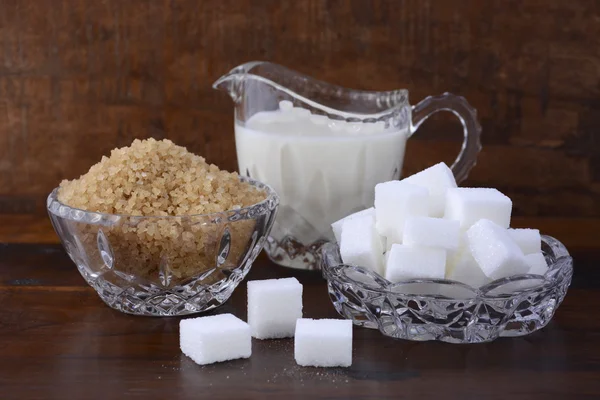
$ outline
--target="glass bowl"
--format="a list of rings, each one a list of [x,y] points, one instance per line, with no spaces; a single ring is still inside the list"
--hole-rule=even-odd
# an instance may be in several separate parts
[[[85,211],[62,204],[57,198],[57,188],[48,196],[47,207],[51,221],[65,249],[87,283],[95,289],[102,300],[111,307],[125,313],[150,316],[175,316],[207,311],[224,303],[247,274],[252,264],[263,247],[274,221],[279,202],[278,196],[269,186],[243,176],[240,179],[267,193],[265,200],[248,207],[211,214],[157,217],[117,215]]]
[[[322,252],[322,272],[327,281],[330,299],[340,315],[351,320],[357,325],[380,330],[383,334],[394,338],[418,341],[436,340],[453,343],[468,343],[489,342],[501,336],[522,336],[543,328],[548,323],[563,300],[571,282],[573,271],[573,261],[564,245],[554,238],[542,235],[542,250],[550,267],[545,276],[524,274],[496,280],[478,288],[454,281],[443,279],[436,280],[428,279],[391,283],[377,274],[365,268],[343,264],[337,244],[329,243],[324,246]]]

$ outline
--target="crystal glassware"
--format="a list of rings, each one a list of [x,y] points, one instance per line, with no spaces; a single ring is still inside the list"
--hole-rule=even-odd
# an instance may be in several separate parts
[[[266,241],[267,236],[274,222],[279,199],[271,187],[249,178],[240,179],[267,193],[265,200],[244,208],[209,214],[158,217],[118,215],[86,211],[70,207],[60,202],[57,197],[58,188],[48,196],[47,207],[51,221],[66,251],[87,283],[95,289],[102,300],[110,307],[129,314],[153,316],[175,316],[207,311],[224,303],[247,274]]]
[[[345,318],[350,319],[357,325],[380,330],[383,334],[394,338],[418,341],[436,340],[453,343],[469,343],[488,342],[504,336],[523,336],[546,326],[565,297],[573,275],[573,261],[564,245],[552,237],[542,235],[542,251],[549,265],[548,271],[544,276],[523,274],[497,280],[478,288],[454,281],[443,279],[424,279],[392,283],[366,268],[342,264],[337,244],[329,243],[323,247],[322,272],[328,283],[329,296],[339,314]]]
[[[271,185],[281,198],[281,207],[265,248],[270,258],[280,265],[301,269],[318,269],[320,264],[320,249],[323,244],[333,240],[332,223],[348,215],[373,205],[374,187],[379,183],[400,178],[406,142],[429,116],[439,111],[449,111],[456,115],[463,126],[464,140],[459,154],[451,168],[458,182],[466,178],[481,148],[480,137],[481,130],[475,111],[464,98],[448,93],[424,99],[413,107],[409,102],[409,92],[405,89],[378,92],[347,89],[320,81],[273,63],[263,62],[249,62],[233,69],[215,82],[214,87],[227,92],[233,100],[235,113],[234,122],[237,154],[240,173]]]

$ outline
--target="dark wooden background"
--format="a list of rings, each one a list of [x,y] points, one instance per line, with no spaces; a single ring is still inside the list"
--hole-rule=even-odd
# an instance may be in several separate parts
[[[478,109],[483,127],[484,149],[468,184],[498,187],[514,198],[516,215],[534,217],[600,218],[600,3],[588,0],[479,0],[303,1],[255,0],[2,0],[0,7],[0,214],[20,215],[35,220],[44,219],[45,195],[63,179],[77,177],[114,147],[128,145],[133,138],[168,137],[226,169],[236,169],[231,102],[227,96],[210,88],[213,81],[234,66],[250,60],[271,60],[334,83],[355,88],[381,90],[407,87],[413,104],[427,95],[449,91],[463,95]],[[440,160],[451,161],[458,150],[460,131],[457,121],[442,115],[425,124],[409,145],[404,173],[413,172]]]

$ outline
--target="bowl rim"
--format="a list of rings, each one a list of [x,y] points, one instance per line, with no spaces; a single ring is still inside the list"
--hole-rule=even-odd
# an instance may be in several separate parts
[[[61,202],[58,198],[58,194],[59,186],[53,189],[47,198],[47,211],[62,218],[73,219],[77,218],[71,218],[72,210],[82,217],[94,217],[102,219],[124,218],[138,220],[146,219],[161,220],[173,220],[195,218],[211,218],[226,217],[232,213],[241,213],[251,211],[274,202],[274,207],[278,205],[280,200],[278,195],[274,189],[269,185],[249,177],[239,175],[240,181],[248,183],[254,187],[266,191],[267,196],[262,201],[237,209],[231,209],[223,211],[211,213],[189,214],[169,216],[150,215],[146,216],[141,215],[119,214],[115,214],[85,210],[70,206]],[[64,213],[57,213],[56,209],[62,209]],[[56,203],[58,207],[54,206]]]
[[[413,279],[392,283],[380,275],[364,267],[344,264],[339,255],[339,247],[337,243],[326,243],[322,248],[321,267],[323,275],[327,281],[340,281],[339,277],[336,276],[335,271],[342,269],[350,268],[361,273],[376,277],[376,280],[387,285],[376,287],[357,280],[345,274],[342,280],[368,291],[381,293],[382,295],[401,296],[427,300],[463,300],[467,301],[475,299],[498,300],[504,300],[509,299],[517,295],[521,296],[529,292],[553,289],[564,280],[565,274],[572,275],[573,269],[573,260],[565,246],[558,240],[550,236],[541,234],[542,245],[546,244],[552,252],[542,252],[552,257],[553,262],[548,265],[549,269],[546,275],[526,274],[518,274],[492,281],[478,288],[469,285],[462,282],[448,279]],[[425,293],[421,294],[415,293],[405,293],[389,289],[411,284],[434,284],[458,287],[472,292],[473,296],[454,298],[439,294]],[[542,282],[533,286],[512,291],[495,294],[490,293],[506,284],[534,279]],[[334,264],[329,263],[335,258],[340,260]]]

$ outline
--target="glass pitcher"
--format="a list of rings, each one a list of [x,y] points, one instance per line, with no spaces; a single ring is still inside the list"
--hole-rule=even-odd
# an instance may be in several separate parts
[[[475,163],[480,147],[481,128],[476,117],[476,112],[464,98],[448,93],[424,99],[415,106],[409,105],[407,89],[381,92],[351,90],[319,81],[276,64],[265,62],[249,62],[235,68],[215,82],[213,87],[228,92],[234,102],[236,149],[240,173],[270,185],[280,196],[279,212],[265,248],[270,259],[280,265],[301,269],[318,269],[320,265],[320,246],[335,239],[330,224],[348,215],[373,206],[375,184],[400,178],[406,142],[424,120],[437,111],[445,110],[456,114],[464,128],[464,140],[459,154],[451,168],[458,182],[464,180]]]

